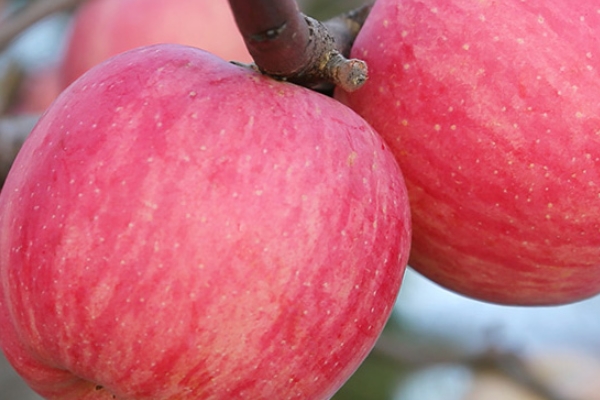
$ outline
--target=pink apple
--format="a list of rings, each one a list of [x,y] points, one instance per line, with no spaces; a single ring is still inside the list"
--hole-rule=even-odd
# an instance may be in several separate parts
[[[18,155],[0,197],[0,342],[8,359],[35,391],[50,399],[315,399],[328,399],[354,371],[373,346],[392,309],[408,257],[410,233],[408,198],[399,167],[381,138],[353,111],[332,99],[291,84],[278,82],[194,48],[177,45],[157,45],[122,53],[88,72],[62,93],[44,115]]]
[[[447,0],[378,0],[354,47],[353,56],[366,60],[370,69],[370,79],[363,89],[352,94],[338,93],[338,98],[350,105],[388,141],[404,173],[412,206],[414,238],[409,264],[429,278],[450,289],[475,298],[492,302],[527,305],[568,303],[600,293],[600,4],[587,0],[515,0],[493,1]]]
[[[88,69],[113,55],[141,46],[159,43],[176,43],[198,47],[213,53],[227,60],[250,62],[251,58],[236,25],[227,0],[88,0],[77,11],[67,40],[62,69],[64,87],[68,85]]]

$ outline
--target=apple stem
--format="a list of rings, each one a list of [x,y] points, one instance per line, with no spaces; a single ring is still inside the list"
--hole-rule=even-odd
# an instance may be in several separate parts
[[[372,3],[323,23],[303,14],[294,0],[229,0],[237,25],[254,60],[256,68],[263,73],[276,79],[288,81],[319,90],[329,90],[333,84],[347,91],[354,91],[364,84],[367,79],[367,66],[364,61],[346,58],[349,54],[352,44],[371,8]]]

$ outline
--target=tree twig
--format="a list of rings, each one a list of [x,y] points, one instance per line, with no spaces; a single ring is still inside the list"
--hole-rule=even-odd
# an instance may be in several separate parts
[[[335,40],[337,50],[346,58],[350,57],[350,51],[357,35],[365,22],[374,4],[375,3],[371,2],[355,9],[332,18],[323,22],[323,23]]]
[[[21,67],[13,60],[9,58],[6,58],[0,61],[0,116],[6,112],[10,107],[23,80],[24,73]]]
[[[0,51],[4,49],[12,40],[29,27],[36,22],[51,14],[59,11],[68,10],[76,6],[86,0],[41,0],[32,2],[23,9],[19,11],[0,20]]]
[[[294,0],[229,0],[237,24],[258,70],[277,79],[288,81],[312,88],[320,87],[324,84],[333,84],[347,91],[357,90],[367,80],[367,66],[362,60],[348,59],[342,54],[352,46],[347,44],[348,38],[354,39],[351,33],[345,34],[339,33],[346,25],[357,26],[351,23],[347,24],[336,21],[330,24],[335,27],[333,35],[326,25],[301,13]]]
[[[5,117],[0,118],[0,188],[3,185],[7,175],[16,156],[27,137],[39,119],[38,115],[25,115],[21,116]]]
[[[373,354],[387,359],[403,366],[424,367],[437,364],[460,364],[476,369],[488,369],[499,373],[545,399],[550,400],[569,400],[551,388],[531,371],[522,357],[515,353],[492,347],[477,353],[466,353],[454,350],[434,348],[429,344],[404,343],[393,335],[383,334],[379,339],[373,350]]]

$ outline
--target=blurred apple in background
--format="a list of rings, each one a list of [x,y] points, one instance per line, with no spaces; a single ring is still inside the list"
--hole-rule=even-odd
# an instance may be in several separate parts
[[[516,0],[494,1],[436,0],[378,0],[354,45],[352,56],[363,59],[369,64],[370,79],[362,89],[350,94],[339,92],[337,97],[355,109],[388,141],[406,177],[413,215],[414,237],[409,265],[440,285],[473,298],[505,304],[533,305],[570,303],[595,295],[600,291],[600,15],[597,2],[586,0]]]
[[[66,45],[66,51],[62,64],[62,80],[65,87],[88,69],[111,56],[136,47],[158,43],[174,43],[188,45],[204,49],[225,59],[246,62],[252,61],[234,20],[227,0],[89,0],[77,9]]]
[[[178,45],[155,45],[123,53],[93,68],[63,92],[42,117],[18,155],[0,197],[0,343],[7,358],[36,391],[51,399],[203,399],[328,399],[345,382],[371,350],[393,308],[406,265],[410,243],[410,217],[405,185],[395,159],[381,139],[362,118],[335,100],[294,85],[275,81],[195,48]]]

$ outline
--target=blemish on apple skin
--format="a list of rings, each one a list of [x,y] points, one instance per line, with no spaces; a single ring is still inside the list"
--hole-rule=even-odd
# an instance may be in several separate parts
[[[348,157],[347,162],[349,166],[353,166],[355,163],[357,157],[357,153],[352,151]]]

